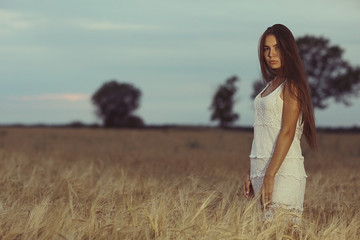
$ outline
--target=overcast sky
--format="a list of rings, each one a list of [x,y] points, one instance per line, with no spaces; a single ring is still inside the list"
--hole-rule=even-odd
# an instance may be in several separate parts
[[[239,125],[252,125],[253,115],[251,95],[253,81],[260,76],[257,54],[258,39],[267,27],[279,22],[289,27],[296,38],[308,34],[328,38],[331,44],[340,45],[345,51],[343,57],[353,65],[360,66],[360,2],[355,0],[304,0],[300,1],[278,0],[267,1],[213,0],[150,0],[117,1],[113,0],[45,0],[0,0],[0,123],[67,123],[75,120],[90,123],[97,122],[90,97],[103,83],[112,79],[133,84],[142,91],[141,105],[137,113],[147,124],[211,124],[209,106],[216,88],[228,78],[236,74],[241,80],[238,84],[237,103],[234,110],[240,114]],[[360,126],[360,98],[352,98],[352,107],[337,105],[330,101],[328,110],[316,111],[317,124],[321,126]]]

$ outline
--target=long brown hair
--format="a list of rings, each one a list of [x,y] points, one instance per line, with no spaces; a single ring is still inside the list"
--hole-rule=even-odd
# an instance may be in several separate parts
[[[286,80],[286,84],[289,84],[290,93],[294,95],[298,99],[302,116],[303,128],[304,134],[309,145],[313,149],[317,150],[317,141],[315,124],[314,113],[313,109],[310,89],[308,83],[306,74],[302,63],[297,45],[293,35],[287,27],[281,24],[275,24],[267,29],[260,38],[258,51],[259,53],[259,59],[261,67],[261,71],[265,82],[271,82],[276,75],[276,71],[266,64],[264,53],[264,44],[266,36],[270,35],[274,35],[277,41],[277,43],[280,49],[282,66],[281,67],[281,71],[282,76],[276,76]]]

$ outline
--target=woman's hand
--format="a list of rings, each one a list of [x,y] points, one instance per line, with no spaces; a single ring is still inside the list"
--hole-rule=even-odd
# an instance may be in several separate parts
[[[271,204],[272,200],[272,196],[274,184],[274,176],[269,175],[265,175],[262,186],[260,192],[261,193],[260,200],[264,210],[268,210],[268,209]]]
[[[250,178],[250,176],[251,175],[247,174],[243,187],[243,192],[244,196],[248,199],[250,199],[254,197],[254,193],[252,185]]]

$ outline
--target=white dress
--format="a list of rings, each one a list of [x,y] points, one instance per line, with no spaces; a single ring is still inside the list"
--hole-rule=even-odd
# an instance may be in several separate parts
[[[254,123],[254,137],[250,156],[250,177],[256,197],[258,197],[265,173],[273,153],[281,126],[283,105],[283,101],[280,96],[284,83],[283,83],[267,96],[261,97],[262,92],[269,86],[269,84],[257,95],[254,101],[254,110],[255,114]],[[275,216],[276,209],[281,208],[296,213],[301,216],[303,209],[303,205],[306,181],[306,175],[304,167],[304,159],[302,155],[300,143],[303,127],[300,116],[297,123],[294,139],[287,154],[274,179],[274,187],[272,197],[272,203],[268,211],[264,212],[263,220],[267,220]]]

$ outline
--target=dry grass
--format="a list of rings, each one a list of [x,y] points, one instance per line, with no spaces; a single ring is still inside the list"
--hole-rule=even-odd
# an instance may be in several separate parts
[[[215,130],[114,130],[20,129],[0,128],[0,239],[273,239],[360,239],[360,176],[360,134],[320,134],[320,151],[316,155],[304,147],[308,177],[303,225],[295,232],[290,228],[277,223],[265,225],[260,222],[257,201],[249,202],[237,196],[238,187],[242,185],[253,133]]]

